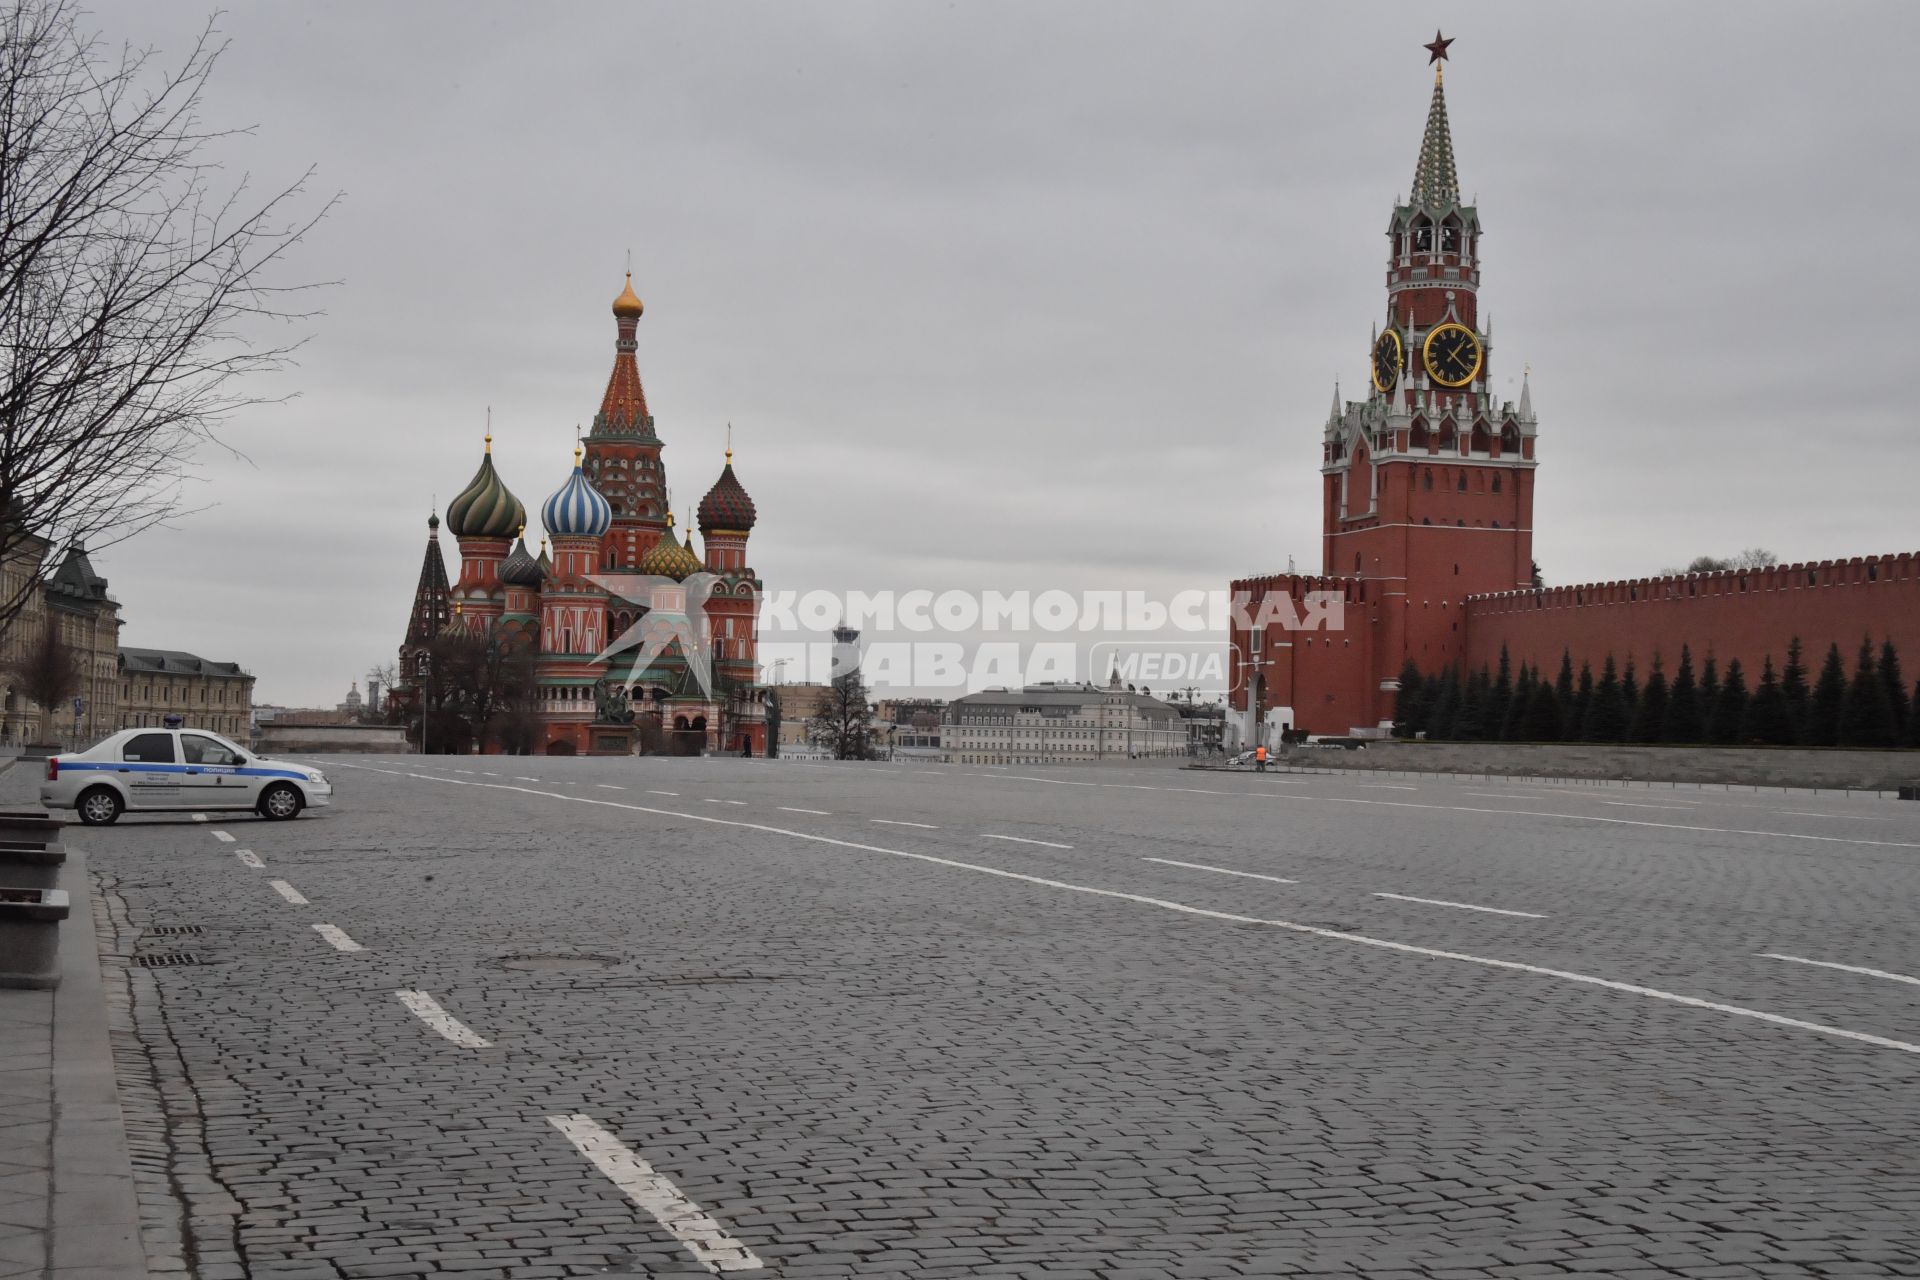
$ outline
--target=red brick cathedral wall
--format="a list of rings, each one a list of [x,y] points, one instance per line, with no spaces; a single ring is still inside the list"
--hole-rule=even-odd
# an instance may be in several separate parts
[[[1895,642],[1910,678],[1920,672],[1920,553],[1896,555],[1498,594],[1469,598],[1466,609],[1468,667],[1496,666],[1503,644],[1516,668],[1523,660],[1553,675],[1564,652],[1570,652],[1576,671],[1585,659],[1597,674],[1609,652],[1622,664],[1631,655],[1642,678],[1656,652],[1671,678],[1683,643],[1692,648],[1696,672],[1709,652],[1723,668],[1738,657],[1751,690],[1768,655],[1780,670],[1789,639],[1799,636],[1811,680],[1831,643],[1838,643],[1850,671],[1863,636]]]

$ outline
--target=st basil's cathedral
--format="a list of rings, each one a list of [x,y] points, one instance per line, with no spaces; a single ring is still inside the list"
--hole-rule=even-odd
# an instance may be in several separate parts
[[[758,681],[757,620],[763,584],[747,561],[747,541],[757,518],[754,503],[734,472],[730,445],[723,469],[696,509],[705,554],[695,549],[692,528],[679,531],[668,505],[663,450],[638,372],[636,330],[644,309],[629,277],[612,307],[617,331],[613,369],[590,432],[574,446],[572,471],[539,510],[549,544],[532,553],[526,542],[526,511],[493,467],[490,432],[478,470],[446,508],[445,525],[458,544],[461,571],[450,585],[442,559],[438,515],[430,517],[427,549],[398,669],[401,700],[414,705],[443,637],[482,641],[497,654],[531,654],[535,681],[536,751],[551,754],[630,754],[651,722],[657,740],[682,750],[766,754],[766,688]],[[497,735],[487,732],[477,749],[500,750]]]

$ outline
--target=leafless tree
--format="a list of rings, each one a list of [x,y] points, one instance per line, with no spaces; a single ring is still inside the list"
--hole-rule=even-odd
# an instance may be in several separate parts
[[[43,737],[50,737],[56,711],[83,688],[84,674],[74,649],[60,637],[57,621],[49,618],[40,637],[12,666],[17,690],[42,708],[46,715],[40,731]]]
[[[834,759],[846,760],[872,759],[874,750],[874,731],[872,709],[868,701],[868,692],[859,670],[855,669],[833,679],[826,698],[809,726],[814,741],[831,752]]]
[[[202,119],[203,95],[224,47],[210,24],[180,62],[162,65],[151,50],[108,49],[87,29],[75,0],[0,0],[0,562],[30,530],[61,544],[111,545],[183,511],[183,487],[194,471],[194,453],[231,414],[266,401],[243,376],[283,368],[298,344],[291,325],[313,314],[297,305],[304,285],[281,279],[284,256],[328,211],[331,199],[315,207],[304,191],[310,174],[263,197],[222,176],[215,151],[238,131],[210,128]],[[0,607],[0,628],[17,614],[39,585],[32,575]]]

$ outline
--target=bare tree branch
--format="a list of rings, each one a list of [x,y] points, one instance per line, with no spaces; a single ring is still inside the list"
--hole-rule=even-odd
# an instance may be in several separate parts
[[[188,511],[183,498],[202,445],[223,447],[216,430],[235,413],[273,400],[249,389],[249,376],[286,367],[301,341],[288,331],[314,314],[300,300],[314,285],[281,280],[285,256],[331,209],[338,196],[314,206],[306,191],[311,172],[261,198],[244,176],[224,189],[212,146],[243,131],[207,127],[200,118],[201,99],[224,47],[209,24],[179,64],[160,66],[152,52],[125,49],[112,58],[80,26],[74,0],[0,0],[0,558],[32,532],[57,544],[113,544]],[[2,630],[40,586],[36,577],[0,604]]]

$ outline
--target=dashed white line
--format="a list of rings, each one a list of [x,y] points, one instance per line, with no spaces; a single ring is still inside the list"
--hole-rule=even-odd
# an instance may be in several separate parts
[[[1872,968],[1818,960],[1781,953],[1758,953],[1761,957],[1838,970],[1920,986],[1920,977]]]
[[[264,869],[264,864],[254,851],[247,849],[237,849],[236,856],[242,864],[257,869]]]
[[[364,951],[363,947],[335,925],[322,923],[312,925],[312,928],[338,950],[345,952],[355,952]]]
[[[713,1273],[759,1270],[765,1264],[744,1244],[733,1237],[706,1210],[686,1197],[671,1181],[586,1114],[561,1115],[546,1118],[638,1207],[652,1216],[704,1266]]]
[[[648,789],[647,794],[667,796],[674,797],[678,797],[679,793],[670,791]]]
[[[825,811],[814,809],[793,807],[789,806],[776,806],[783,811],[820,816],[830,816],[830,811]]]
[[[1372,896],[1403,901],[1461,909],[1508,916],[1539,919],[1548,917],[1542,914],[1453,901],[1432,899],[1388,892],[1376,892]]]
[[[475,771],[463,769],[455,769],[452,771],[464,775],[471,776]]]
[[[502,775],[492,771],[481,771],[483,776],[492,777],[498,777]]]
[[[1074,847],[1067,844],[993,833],[982,833],[984,838],[1025,844],[1064,850],[1069,850]]]
[[[211,832],[214,838],[225,843],[234,843],[235,837],[226,831],[216,829]]]
[[[1197,917],[1243,924],[1255,924],[1294,933],[1337,940],[1388,951],[1558,979],[1587,986],[1725,1014],[1893,1050],[1920,1055],[1920,1044],[1641,985],[1592,975],[1468,953],[1454,952],[1292,921],[1245,916],[1114,889],[1083,885],[929,854],[888,848],[767,824],[643,806],[612,800],[581,799],[557,793],[527,792],[559,800],[591,804],[790,837],[802,841],[885,855],[1063,891],[1111,899]],[[369,765],[344,764],[349,768],[433,781],[429,776]],[[455,784],[488,786],[511,791],[525,790],[500,784]],[[1451,808],[1447,806],[1407,804],[1410,808]],[[1659,826],[1674,825],[1632,821],[1631,825]],[[1554,818],[1572,815],[1543,814]]]
[[[1363,787],[1377,789],[1393,789],[1409,791],[1419,790],[1418,786],[1401,784],[1370,784],[1362,783],[1357,785]]]
[[[1145,861],[1191,869],[1197,869],[1226,875],[1286,884],[1294,884],[1299,882],[1291,879],[1210,865],[1146,856]]]
[[[869,820],[877,824],[926,829],[939,829],[935,824],[930,824],[915,822],[875,818]]]
[[[514,780],[518,781],[535,782],[540,782],[541,780],[537,778],[514,775]]]
[[[599,788],[619,791],[626,788],[623,786],[612,784],[594,784]]]
[[[490,1048],[491,1042],[477,1034],[446,1012],[430,994],[412,988],[394,991],[395,996],[432,1029],[451,1042],[470,1048]]]
[[[204,823],[209,820],[207,813],[196,812],[190,815],[192,821],[198,823]]]
[[[707,797],[702,799],[707,803],[739,805],[744,805],[746,802],[738,800]]]
[[[1779,814],[1790,816],[1803,816],[1817,818],[1827,818],[1847,820],[1887,821],[1891,820],[1883,816],[1852,814],[1826,813],[1807,811],[1772,811]]]
[[[284,899],[291,904],[298,906],[309,905],[309,900],[285,880],[276,879],[269,881],[270,886]]]
[[[1621,807],[1630,807],[1644,809],[1684,810],[1691,806],[1655,803],[1642,803],[1613,800],[1602,800],[1604,804]]]

